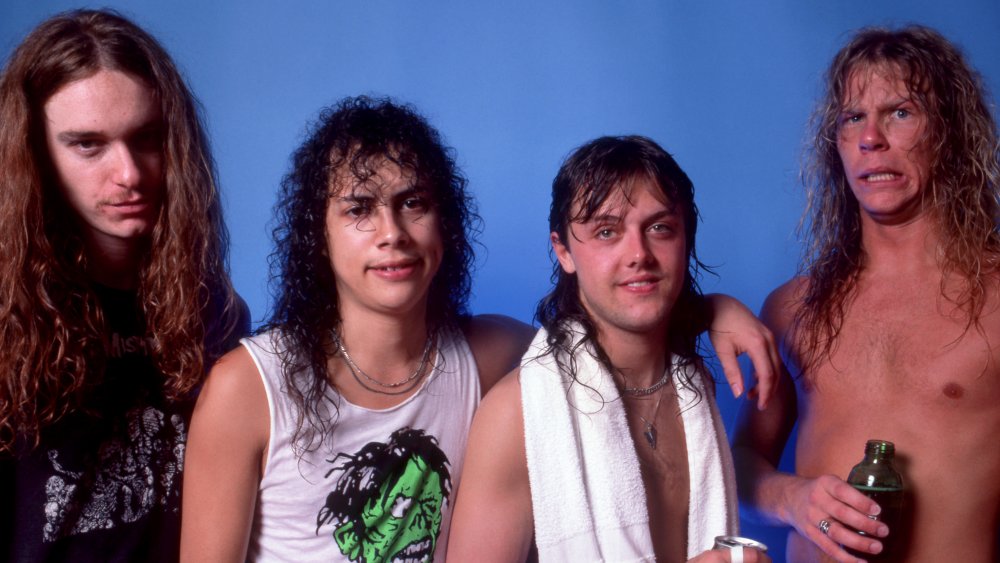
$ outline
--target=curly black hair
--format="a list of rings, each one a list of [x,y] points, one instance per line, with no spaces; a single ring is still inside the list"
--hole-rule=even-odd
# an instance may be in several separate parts
[[[347,98],[321,111],[303,144],[293,153],[291,170],[284,179],[275,213],[276,226],[273,231],[276,247],[270,258],[272,290],[275,297],[274,311],[260,331],[278,329],[283,340],[282,362],[287,391],[300,409],[294,443],[308,451],[319,447],[315,438],[332,430],[338,415],[327,416],[327,360],[334,352],[329,334],[341,321],[334,274],[327,251],[326,216],[329,201],[338,191],[367,181],[388,161],[414,177],[414,183],[427,190],[431,205],[435,206],[444,251],[441,264],[429,287],[426,323],[432,333],[457,324],[467,313],[474,256],[473,245],[481,221],[466,188],[467,182],[437,131],[412,107],[386,98],[377,99],[363,96]]]

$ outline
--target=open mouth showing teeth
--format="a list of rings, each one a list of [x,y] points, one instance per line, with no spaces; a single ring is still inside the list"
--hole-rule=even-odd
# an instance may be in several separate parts
[[[402,550],[396,553],[392,559],[392,563],[418,563],[430,561],[432,556],[431,549],[431,540],[427,538],[423,540],[411,543]]]
[[[633,282],[626,284],[628,288],[629,287],[642,287],[650,285],[654,282],[650,281],[641,281],[639,282]]]
[[[895,179],[900,175],[893,173],[878,173],[876,174],[871,174],[866,176],[865,179],[870,182],[890,181]]]

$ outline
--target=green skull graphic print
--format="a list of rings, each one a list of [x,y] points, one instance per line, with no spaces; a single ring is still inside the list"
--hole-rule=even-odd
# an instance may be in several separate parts
[[[351,561],[356,563],[432,561],[442,522],[442,512],[450,493],[449,461],[437,444],[437,440],[418,429],[403,428],[392,433],[387,443],[370,442],[354,455],[341,453],[331,461],[336,465],[326,475],[340,473],[333,491],[328,496],[317,517],[317,533],[331,533],[341,552]],[[333,530],[324,532],[323,527],[331,525]]]

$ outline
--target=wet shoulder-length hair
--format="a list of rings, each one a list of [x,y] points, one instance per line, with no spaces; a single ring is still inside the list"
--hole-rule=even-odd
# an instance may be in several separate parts
[[[894,74],[905,83],[911,96],[929,118],[923,141],[932,159],[925,200],[937,222],[941,245],[939,256],[944,273],[941,290],[967,313],[967,327],[978,326],[990,278],[996,274],[1000,251],[998,185],[1000,178],[1000,146],[988,96],[978,73],[971,68],[958,48],[934,30],[916,25],[901,29],[867,28],[860,31],[836,54],[826,76],[826,91],[813,116],[814,140],[803,176],[809,199],[802,226],[806,245],[801,274],[808,280],[796,323],[798,338],[802,339],[803,363],[812,363],[830,354],[866,259],[861,244],[860,209],[848,183],[837,147],[839,120],[849,96],[851,80],[858,73],[876,72]],[[944,283],[954,275],[963,281],[957,293],[945,292]]]
[[[169,56],[149,34],[115,12],[80,10],[57,15],[36,27],[14,51],[0,77],[0,205],[0,261],[10,270],[0,280],[0,450],[9,449],[17,436],[37,444],[40,430],[83,404],[88,391],[102,374],[108,337],[98,300],[85,273],[87,260],[75,216],[60,194],[45,143],[44,103],[65,85],[89,77],[103,69],[123,72],[145,83],[154,93],[162,115],[164,197],[138,276],[138,299],[144,314],[154,362],[163,375],[163,389],[167,397],[185,397],[203,379],[205,371],[245,323],[245,311],[231,285],[226,266],[228,238],[223,222],[213,166],[194,100]]]
[[[641,136],[600,137],[575,149],[563,162],[552,184],[552,198],[549,215],[549,227],[564,245],[568,243],[571,223],[586,223],[612,198],[621,198],[627,202],[633,185],[640,180],[648,180],[659,189],[666,200],[679,207],[683,216],[687,256],[687,270],[680,295],[670,314],[665,350],[678,356],[682,364],[702,365],[697,337],[708,328],[710,316],[698,283],[701,272],[709,270],[699,260],[694,247],[699,216],[695,202],[693,184],[671,155],[649,138]],[[548,351],[553,354],[561,371],[576,380],[575,352],[589,345],[599,362],[612,374],[616,371],[597,339],[596,327],[580,300],[577,276],[564,271],[555,259],[552,274],[553,289],[540,301],[534,317],[548,332]],[[573,322],[583,330],[583,338],[576,337],[570,327]]]
[[[427,190],[430,204],[436,209],[443,248],[442,262],[431,283],[427,302],[427,325],[432,333],[456,324],[466,316],[474,257],[472,243],[480,221],[466,187],[467,182],[440,136],[415,109],[386,98],[378,99],[363,96],[346,98],[334,106],[322,110],[301,146],[293,153],[291,170],[284,179],[275,212],[274,236],[276,248],[271,257],[272,286],[275,297],[274,310],[261,331],[279,329],[283,344],[281,353],[286,390],[300,413],[293,442],[304,450],[314,449],[336,423],[336,408],[331,409],[328,394],[327,360],[334,352],[330,335],[340,322],[339,298],[327,248],[326,215],[330,200],[343,190],[367,183],[387,161],[395,164],[406,174],[412,174],[415,185]]]

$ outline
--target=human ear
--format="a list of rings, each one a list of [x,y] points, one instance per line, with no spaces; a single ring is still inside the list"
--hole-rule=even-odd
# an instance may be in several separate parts
[[[550,232],[550,239],[553,250],[564,272],[568,274],[575,274],[576,270],[575,263],[567,246],[563,244],[558,233],[554,232]]]

